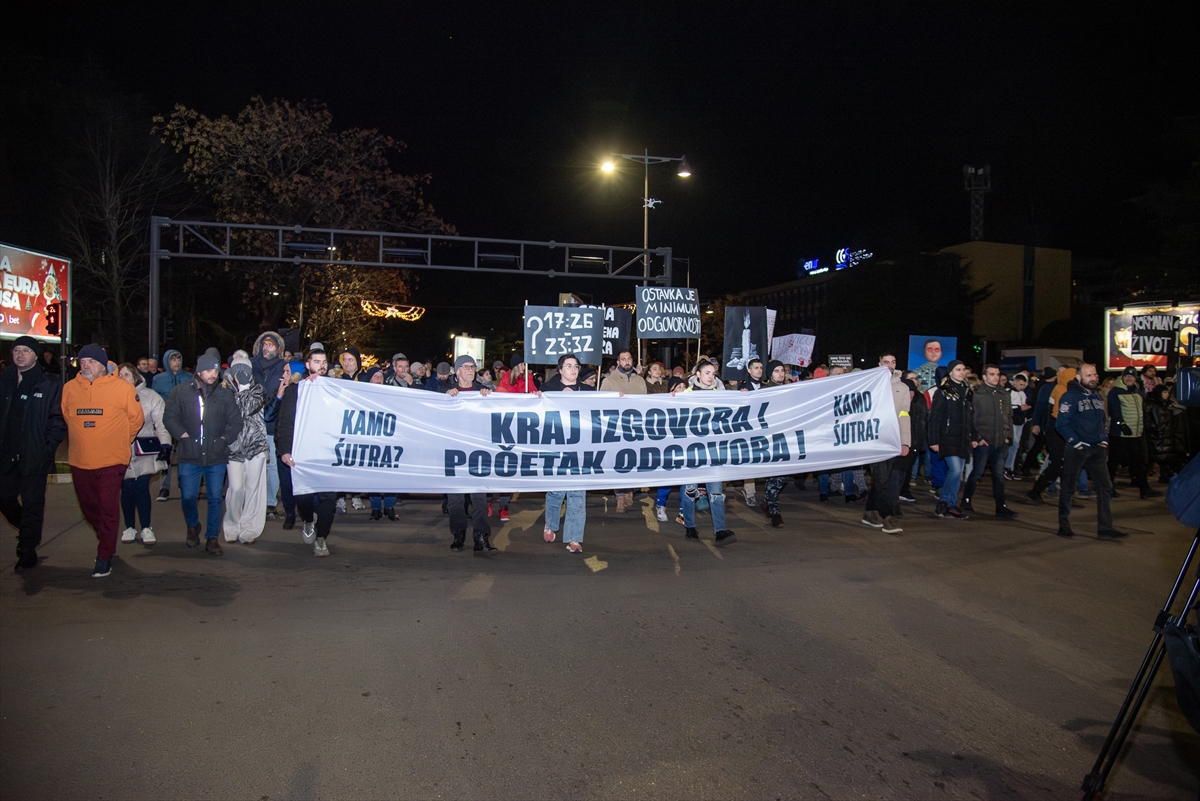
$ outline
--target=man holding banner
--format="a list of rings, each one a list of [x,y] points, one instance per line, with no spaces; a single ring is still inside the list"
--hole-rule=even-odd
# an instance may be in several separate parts
[[[306,395],[317,377],[324,376],[329,365],[324,349],[311,348],[306,356],[305,364],[306,372],[305,379],[287,387],[281,400],[275,431],[276,448],[282,462],[289,468],[294,468],[297,464],[293,454],[298,404],[302,401],[300,391],[303,385]],[[320,557],[329,556],[327,538],[331,530],[336,504],[336,492],[329,491],[295,494],[295,504],[303,522],[302,536],[304,543],[314,545],[314,555]]]
[[[468,519],[466,505],[469,499],[471,505],[470,520],[473,530],[474,552],[492,554],[498,551],[490,542],[490,527],[486,494],[482,492],[466,493],[449,493],[446,499],[452,538],[451,550],[461,551],[464,546]],[[470,355],[460,355],[454,362],[454,379],[441,391],[452,398],[464,393],[478,393],[480,397],[487,396],[491,391],[476,379],[476,363]]]

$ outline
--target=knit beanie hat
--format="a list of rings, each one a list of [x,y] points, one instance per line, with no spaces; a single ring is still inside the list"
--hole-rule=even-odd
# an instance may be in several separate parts
[[[221,364],[221,358],[218,350],[214,347],[210,347],[197,359],[196,372],[200,372],[213,369],[219,369]]]
[[[108,358],[105,349],[96,344],[92,343],[83,347],[77,356],[81,359],[87,358],[92,359],[103,364],[107,364]]]

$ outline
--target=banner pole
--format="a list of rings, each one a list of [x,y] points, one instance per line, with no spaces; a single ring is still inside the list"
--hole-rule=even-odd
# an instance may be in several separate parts
[[[527,360],[528,352],[529,342],[525,342],[526,351],[523,355],[526,364],[525,385],[525,394],[529,394],[530,382],[530,365]],[[528,301],[526,298],[524,306],[528,307]]]

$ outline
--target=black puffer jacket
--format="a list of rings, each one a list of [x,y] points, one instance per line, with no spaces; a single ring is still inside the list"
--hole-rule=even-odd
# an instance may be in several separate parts
[[[918,391],[913,394],[909,410],[912,438],[912,450],[919,453],[927,451],[930,445],[928,432],[929,410],[924,394]]]
[[[946,377],[933,399],[928,428],[929,444],[938,446],[940,457],[953,456],[964,458],[971,456],[972,414],[969,386]]]
[[[243,426],[241,412],[231,391],[217,384],[206,397],[198,385],[200,378],[194,378],[174,388],[166,405],[163,418],[164,425],[178,444],[179,461],[209,466],[229,463],[231,445],[237,440]]]
[[[19,384],[17,365],[8,365],[0,375],[0,442],[3,442],[4,428],[7,424],[10,408],[18,389],[30,395],[25,404],[17,452],[21,462],[20,471],[25,477],[53,472],[55,452],[67,432],[61,409],[61,383],[50,379],[39,364],[35,364],[25,375],[25,380]]]

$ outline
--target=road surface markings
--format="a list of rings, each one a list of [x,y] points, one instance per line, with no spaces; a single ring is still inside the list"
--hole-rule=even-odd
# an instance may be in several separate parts
[[[706,539],[702,540],[702,541],[709,550],[719,559],[723,560],[723,556],[718,550],[713,543]]]
[[[608,567],[608,562],[600,559],[596,556],[592,556],[584,559],[584,564],[594,573],[598,572]]]
[[[677,576],[681,574],[681,565],[679,557],[672,544],[668,543],[668,550],[674,562],[674,571]]]

